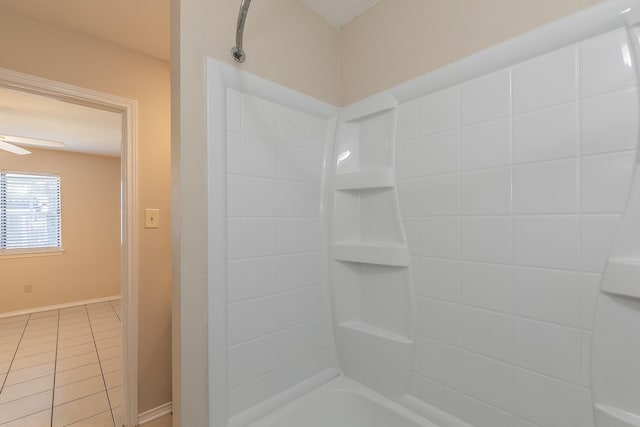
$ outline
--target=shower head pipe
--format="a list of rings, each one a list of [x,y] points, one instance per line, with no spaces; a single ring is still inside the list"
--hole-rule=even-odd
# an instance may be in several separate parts
[[[246,55],[243,49],[243,36],[245,24],[246,19],[251,0],[241,0],[241,4],[238,17],[236,32],[236,46],[233,47],[231,51],[233,57],[235,61],[239,63],[243,63],[246,59]]]

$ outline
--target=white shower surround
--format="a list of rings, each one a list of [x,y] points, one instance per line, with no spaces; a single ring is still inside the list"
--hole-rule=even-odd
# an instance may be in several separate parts
[[[318,379],[337,375],[329,321],[330,313],[328,304],[322,305],[327,287],[320,254],[324,243],[320,234],[321,180],[325,162],[323,150],[331,118],[337,113],[334,107],[216,61],[209,59],[207,65],[208,74],[209,202],[209,338],[212,386],[210,390],[211,426],[226,426],[235,415],[235,423],[242,425],[275,403],[257,404],[319,372]],[[237,277],[245,273],[254,273],[253,284],[262,275],[265,286],[250,286]],[[293,360],[278,350],[285,342],[299,353]],[[299,204],[291,195],[302,188],[304,200]],[[278,272],[286,261],[289,275],[283,278]],[[229,291],[228,286],[231,282],[247,286]],[[314,345],[306,346],[308,334],[315,334]],[[307,300],[320,315],[309,315]],[[326,343],[320,330],[324,318],[326,329]],[[308,195],[317,194],[314,208]],[[300,258],[305,267],[301,269],[296,258]],[[302,300],[305,307],[295,306]]]
[[[387,91],[401,103],[397,126],[396,164],[397,184],[412,261],[412,270],[416,291],[416,352],[408,394],[397,402],[448,427],[458,425],[447,413],[478,427],[592,427],[588,357],[592,308],[604,260],[623,209],[636,158],[638,105],[635,75],[626,62],[624,25],[636,22],[640,9],[634,0],[618,0],[605,3],[502,44]],[[209,105],[209,247],[210,426],[229,426],[228,398],[227,319],[226,93],[227,87],[326,119],[337,113],[333,107],[208,59]],[[244,425],[333,377],[337,371],[328,370],[240,414],[231,425]],[[614,146],[590,137],[610,125],[617,130]],[[527,136],[545,129],[555,132],[537,134],[557,143],[542,147]],[[536,83],[535,79],[552,70],[559,80]],[[418,190],[435,204],[416,203]],[[551,245],[539,245],[538,236],[557,240]],[[611,66],[603,72],[597,65],[603,62]],[[327,240],[320,249],[328,251]],[[618,56],[601,56],[616,51]],[[326,270],[321,273],[326,287]],[[598,186],[606,178],[607,187]]]
[[[593,426],[590,393],[590,351],[593,304],[603,268],[626,202],[637,157],[638,96],[626,30],[620,29],[580,42],[401,105],[397,158],[399,196],[409,242],[416,293],[417,343],[410,394],[478,427],[508,427],[527,422],[539,426],[584,427]]]

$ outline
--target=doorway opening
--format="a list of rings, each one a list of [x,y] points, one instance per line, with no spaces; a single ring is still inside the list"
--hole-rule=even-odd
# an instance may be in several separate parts
[[[14,91],[37,95],[58,101],[91,108],[120,115],[121,121],[120,168],[120,279],[121,308],[112,301],[103,301],[104,306],[96,305],[92,307],[95,313],[100,313],[102,308],[107,309],[111,307],[122,324],[121,358],[122,362],[121,375],[116,381],[121,381],[121,398],[120,424],[128,427],[137,425],[138,419],[138,269],[136,231],[138,227],[136,216],[136,133],[137,101],[82,88],[0,68],[0,87]],[[91,313],[87,305],[88,318],[91,319]],[[99,318],[102,314],[96,314],[95,319]]]

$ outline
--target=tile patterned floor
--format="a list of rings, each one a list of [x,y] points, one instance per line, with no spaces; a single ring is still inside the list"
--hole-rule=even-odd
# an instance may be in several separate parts
[[[105,302],[0,319],[0,427],[112,427],[120,425],[121,387],[121,337],[120,300]]]

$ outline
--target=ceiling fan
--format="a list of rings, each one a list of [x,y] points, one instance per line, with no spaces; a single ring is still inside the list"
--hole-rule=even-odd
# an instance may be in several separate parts
[[[64,143],[56,141],[45,140],[41,139],[6,135],[0,135],[0,150],[8,151],[15,154],[22,155],[31,154],[31,152],[19,146],[20,145],[51,148],[59,148],[64,147]]]

